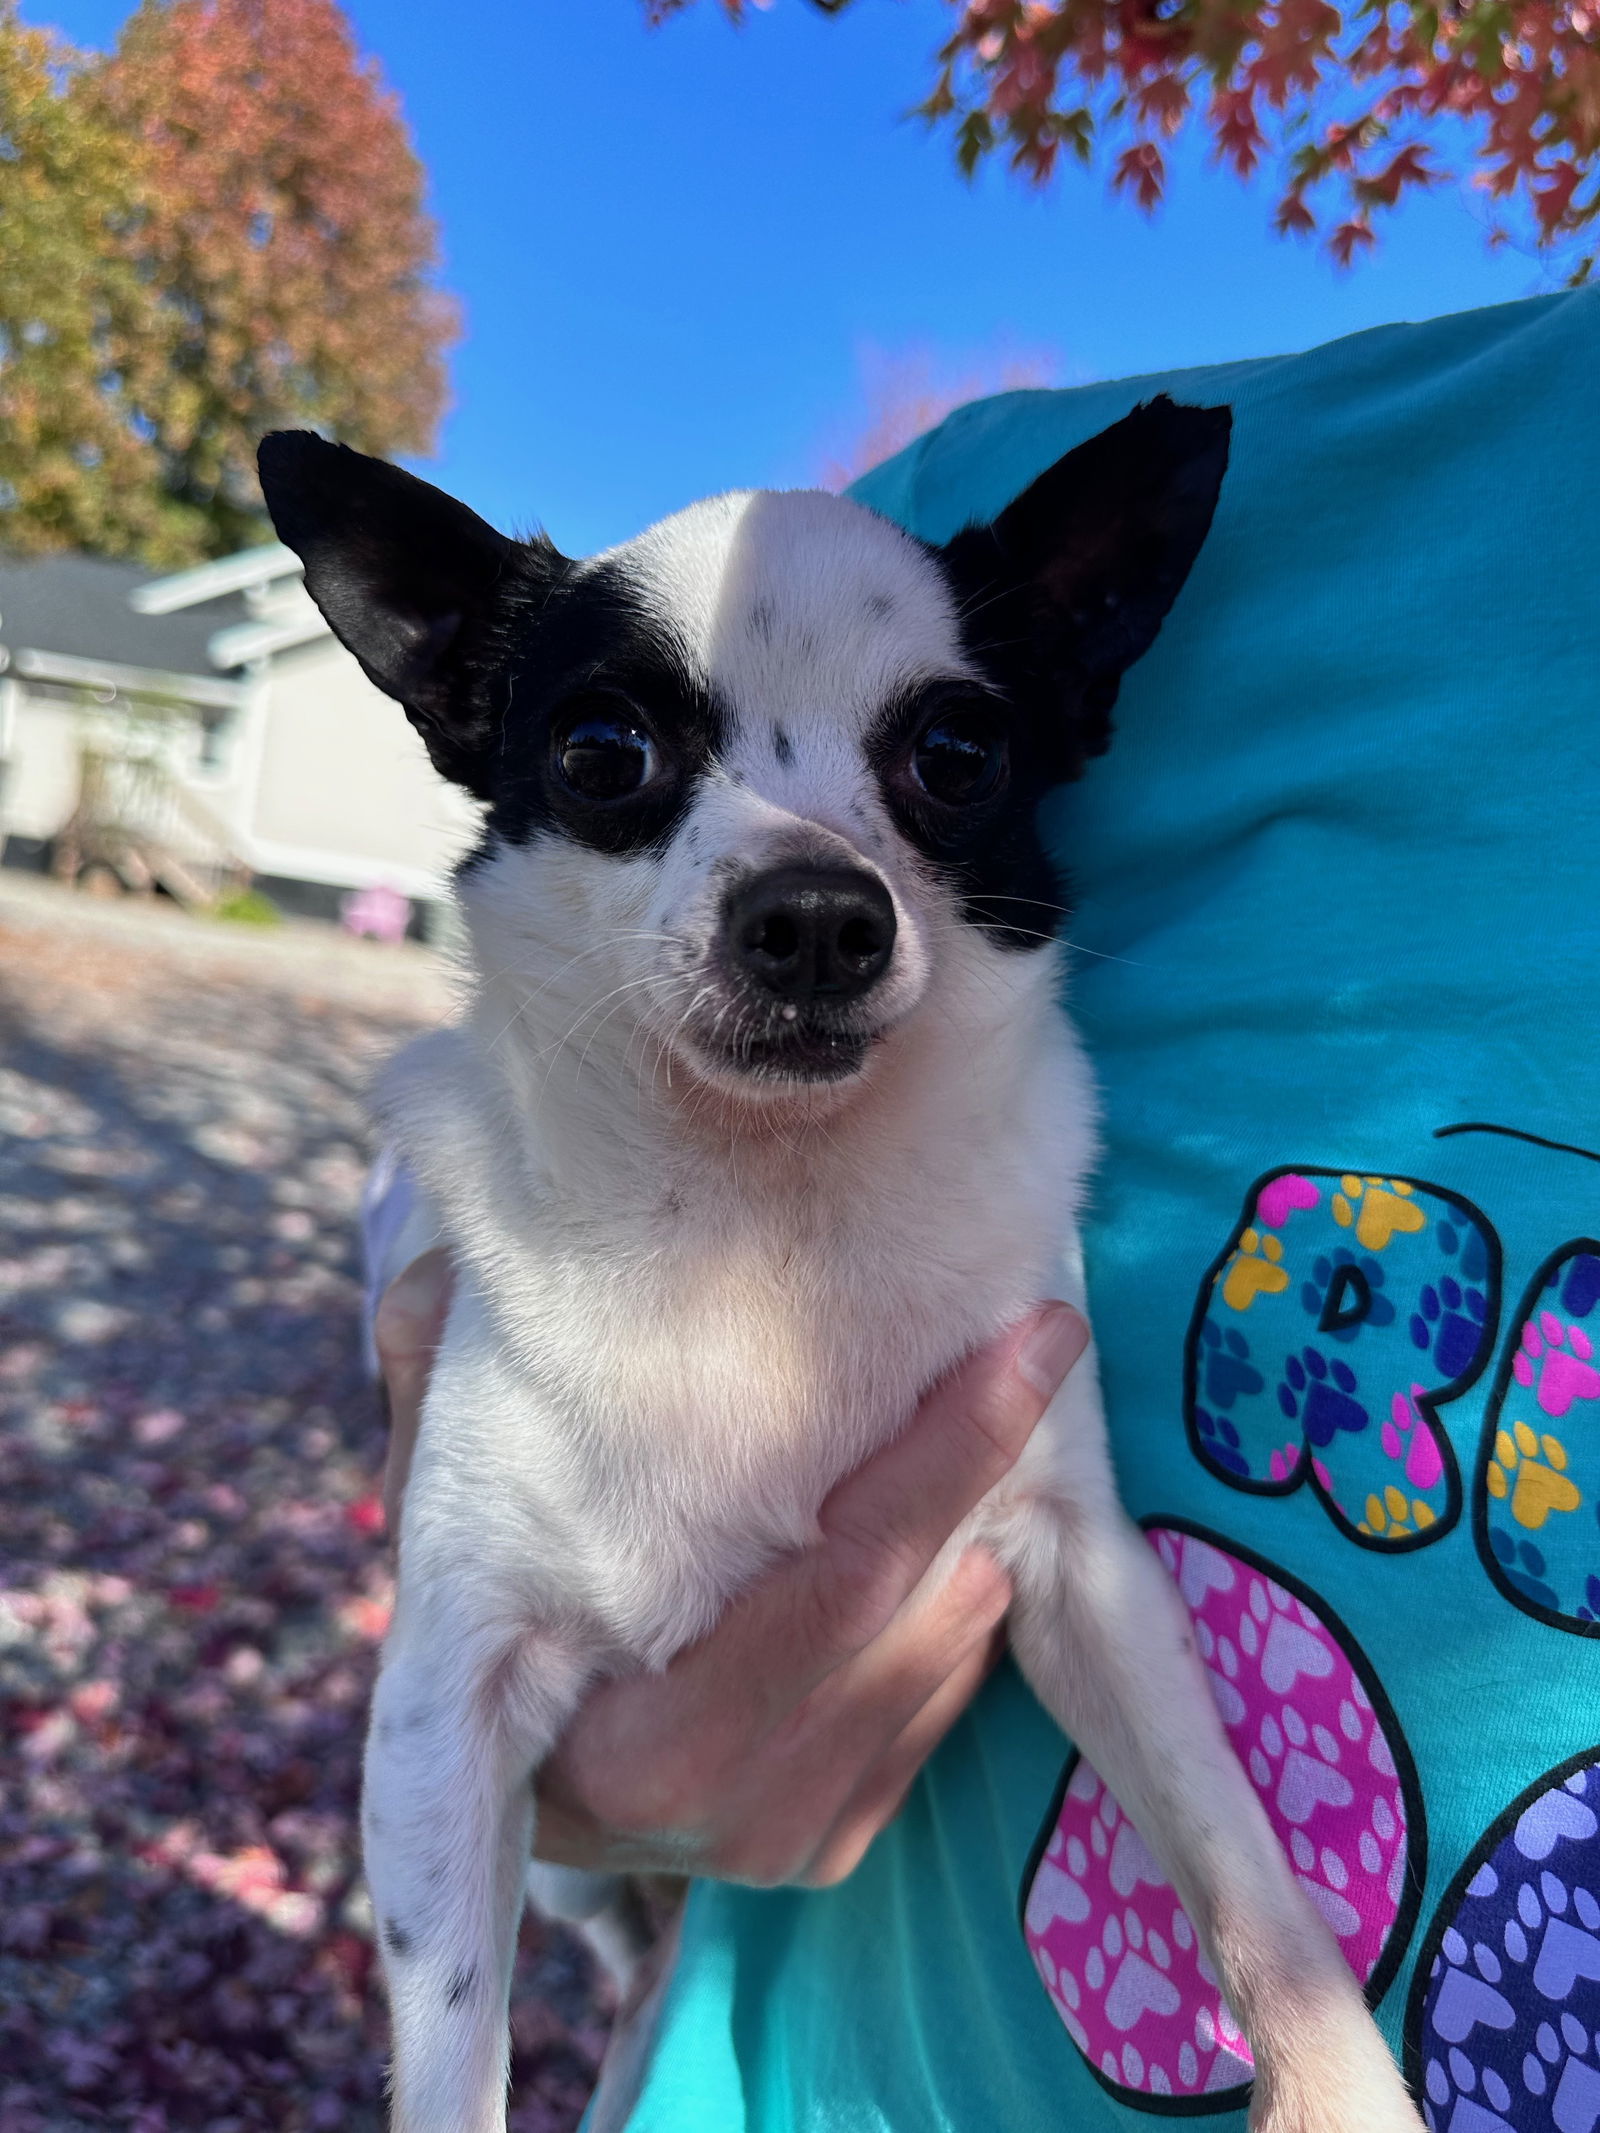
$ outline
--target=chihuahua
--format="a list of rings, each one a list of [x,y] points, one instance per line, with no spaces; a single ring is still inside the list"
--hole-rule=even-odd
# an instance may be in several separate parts
[[[508,1985],[535,1824],[534,1775],[594,1683],[667,1663],[776,1559],[813,1541],[828,1490],[901,1429],[932,1382],[1047,1295],[1085,1302],[1076,1225],[1097,1142],[1092,1077],[1063,1010],[1062,891],[1036,826],[1039,801],[1107,747],[1121,674],[1149,648],[1205,541],[1228,460],[1230,413],[1156,399],[1063,457],[997,516],[936,548],[835,494],[744,492],[701,501],[606,554],[573,562],[542,538],[513,540],[410,474],[304,432],[269,435],[259,461],[271,514],[331,629],[417,728],[437,769],[483,804],[482,838],[456,879],[471,951],[460,1021],[410,1048],[390,1074],[385,1113],[452,1249],[458,1277],[403,1506],[396,1608],[375,1693],[365,1770],[364,1845],[392,2011],[395,2133],[500,2133],[506,2107]],[[1252,2126],[1269,2133],[1416,2133],[1420,2121],[1327,1925],[1302,1892],[1219,1722],[1180,1599],[1118,1502],[1092,1357],[1063,1386],[1015,1467],[954,1536],[929,1578],[981,1540],[1011,1575],[1010,1647],[1037,1697],[1109,1784],[1180,1893],[1255,2054]]]

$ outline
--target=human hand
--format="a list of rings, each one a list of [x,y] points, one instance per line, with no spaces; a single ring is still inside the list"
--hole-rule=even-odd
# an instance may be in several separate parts
[[[918,1771],[982,1682],[998,1649],[1011,1585],[985,1550],[969,1548],[947,1580],[924,1592],[921,1579],[962,1519],[1010,1468],[1089,1337],[1082,1317],[1063,1304],[1047,1304],[965,1362],[930,1393],[905,1431],[832,1491],[819,1513],[819,1540],[778,1564],[730,1605],[712,1632],[659,1673],[605,1681],[589,1695],[538,1779],[537,1855],[556,1863],[612,1872],[693,1874],[760,1885],[827,1886],[844,1879],[895,1812]],[[389,1392],[393,1432],[384,1494],[394,1530],[427,1374],[447,1310],[451,1272],[443,1252],[430,1252],[399,1275],[380,1305],[374,1333]]]
[[[374,1313],[373,1335],[388,1404],[389,1436],[382,1491],[388,1533],[398,1536],[402,1498],[412,1461],[424,1397],[444,1328],[453,1285],[453,1272],[447,1250],[436,1246],[408,1264],[386,1287]]]

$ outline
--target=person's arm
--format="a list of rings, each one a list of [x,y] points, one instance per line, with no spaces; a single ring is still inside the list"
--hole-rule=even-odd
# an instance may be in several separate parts
[[[917,1772],[980,1685],[997,1651],[1011,1587],[993,1557],[974,1547],[935,1593],[918,1592],[919,1581],[960,1521],[1009,1469],[1088,1340],[1084,1320],[1064,1304],[1046,1304],[935,1387],[906,1431],[831,1492],[819,1515],[819,1542],[777,1566],[732,1603],[712,1633],[657,1674],[618,1679],[596,1688],[539,1776],[538,1855],[555,1863],[605,1871],[685,1873],[762,1885],[828,1885],[843,1879],[894,1814]],[[373,1330],[392,1415],[384,1498],[394,1532],[428,1377],[448,1306],[451,1276],[446,1254],[432,1250],[408,1266],[384,1292]]]

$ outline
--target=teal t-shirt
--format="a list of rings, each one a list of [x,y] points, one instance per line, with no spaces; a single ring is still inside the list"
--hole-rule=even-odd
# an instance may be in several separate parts
[[[1308,354],[1063,391],[1015,393],[963,410],[857,488],[864,501],[934,541],[995,512],[1049,462],[1156,391],[1235,409],[1233,457],[1212,535],[1155,648],[1124,683],[1112,753],[1046,806],[1053,847],[1078,888],[1072,1008],[1103,1079],[1106,1153],[1086,1246],[1121,1488],[1185,1590],[1226,1721],[1305,1884],[1330,1920],[1441,2133],[1595,2133],[1600,2099],[1600,841],[1600,290],[1357,335]],[[824,1894],[698,1887],[635,2133],[1110,2133],[1179,2112],[1236,2133],[1248,2066],[1169,1889],[1090,1772],[1008,1667],[993,1678],[850,1882]]]

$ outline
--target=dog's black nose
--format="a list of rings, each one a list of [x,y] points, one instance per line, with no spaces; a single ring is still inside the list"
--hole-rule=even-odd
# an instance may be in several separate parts
[[[867,992],[888,966],[896,934],[896,918],[892,900],[880,880],[862,870],[788,866],[751,877],[732,893],[727,906],[727,936],[734,963],[763,989],[793,1003],[854,998]]]

